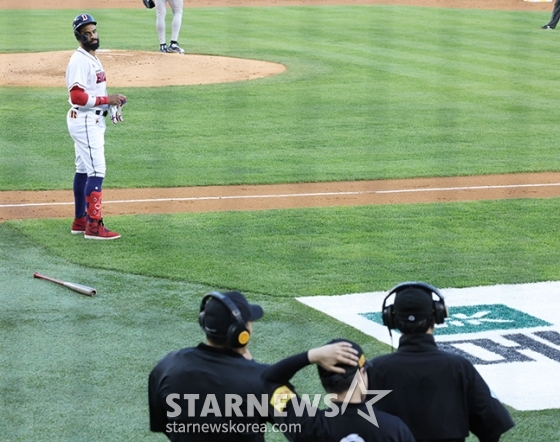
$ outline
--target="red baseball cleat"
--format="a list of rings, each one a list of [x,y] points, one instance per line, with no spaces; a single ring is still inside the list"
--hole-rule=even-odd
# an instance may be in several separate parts
[[[87,224],[87,218],[88,217],[84,216],[79,218],[75,218],[72,224],[71,231],[72,234],[82,234],[85,232]]]
[[[98,220],[92,220],[87,223],[87,226],[84,234],[84,238],[88,239],[107,240],[119,239],[121,235],[115,232],[109,230],[104,226],[103,219]]]

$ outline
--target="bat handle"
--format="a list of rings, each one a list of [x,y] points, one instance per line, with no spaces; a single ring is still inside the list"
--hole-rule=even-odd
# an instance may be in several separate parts
[[[59,280],[49,277],[38,272],[36,272],[33,274],[34,278],[36,278],[43,279],[49,281],[59,284],[63,284],[63,282]]]

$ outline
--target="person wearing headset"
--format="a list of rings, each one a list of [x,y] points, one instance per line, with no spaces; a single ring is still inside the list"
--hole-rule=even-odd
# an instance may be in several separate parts
[[[252,333],[252,323],[263,316],[263,309],[258,305],[249,303],[238,290],[224,293],[213,292],[204,296],[200,305],[199,323],[206,336],[206,343],[169,353],[157,364],[150,374],[148,391],[149,401],[150,429],[154,432],[163,432],[171,441],[236,441],[263,442],[267,421],[271,421],[266,413],[259,412],[258,408],[251,413],[247,401],[253,396],[259,401],[263,393],[261,374],[267,365],[254,361],[247,347]],[[228,418],[228,410],[233,411]]]
[[[378,409],[400,417],[411,430],[417,442],[464,442],[470,431],[478,437],[481,442],[496,442],[507,431],[515,425],[506,408],[493,395],[488,386],[471,362],[460,356],[439,350],[434,339],[434,324],[443,324],[448,314],[444,299],[438,289],[431,285],[420,282],[405,282],[394,287],[384,299],[382,307],[382,323],[391,330],[397,329],[402,333],[397,351],[371,360],[368,365],[369,388],[393,390],[376,404]],[[392,305],[386,302],[394,296]]]

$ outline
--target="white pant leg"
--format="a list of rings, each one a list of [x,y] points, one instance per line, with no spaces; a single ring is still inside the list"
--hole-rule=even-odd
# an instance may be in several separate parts
[[[166,6],[167,0],[156,0],[156,28],[160,44],[166,43],[166,24],[165,20],[166,16]]]
[[[172,10],[173,14],[172,27],[171,40],[178,41],[181,28],[182,24],[183,6],[184,0],[168,0]]]
[[[92,112],[77,112],[70,110],[67,116],[67,124],[70,135],[74,141],[76,173],[87,173],[88,176],[105,177],[106,171],[106,165],[104,151],[104,136],[106,128],[105,117],[96,115]]]

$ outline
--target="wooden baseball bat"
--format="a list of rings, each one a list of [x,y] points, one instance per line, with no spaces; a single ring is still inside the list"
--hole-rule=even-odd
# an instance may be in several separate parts
[[[38,272],[33,273],[34,278],[44,279],[64,286],[78,293],[88,296],[95,296],[97,292],[94,288],[83,285],[70,282],[67,282],[59,280],[43,275]]]

